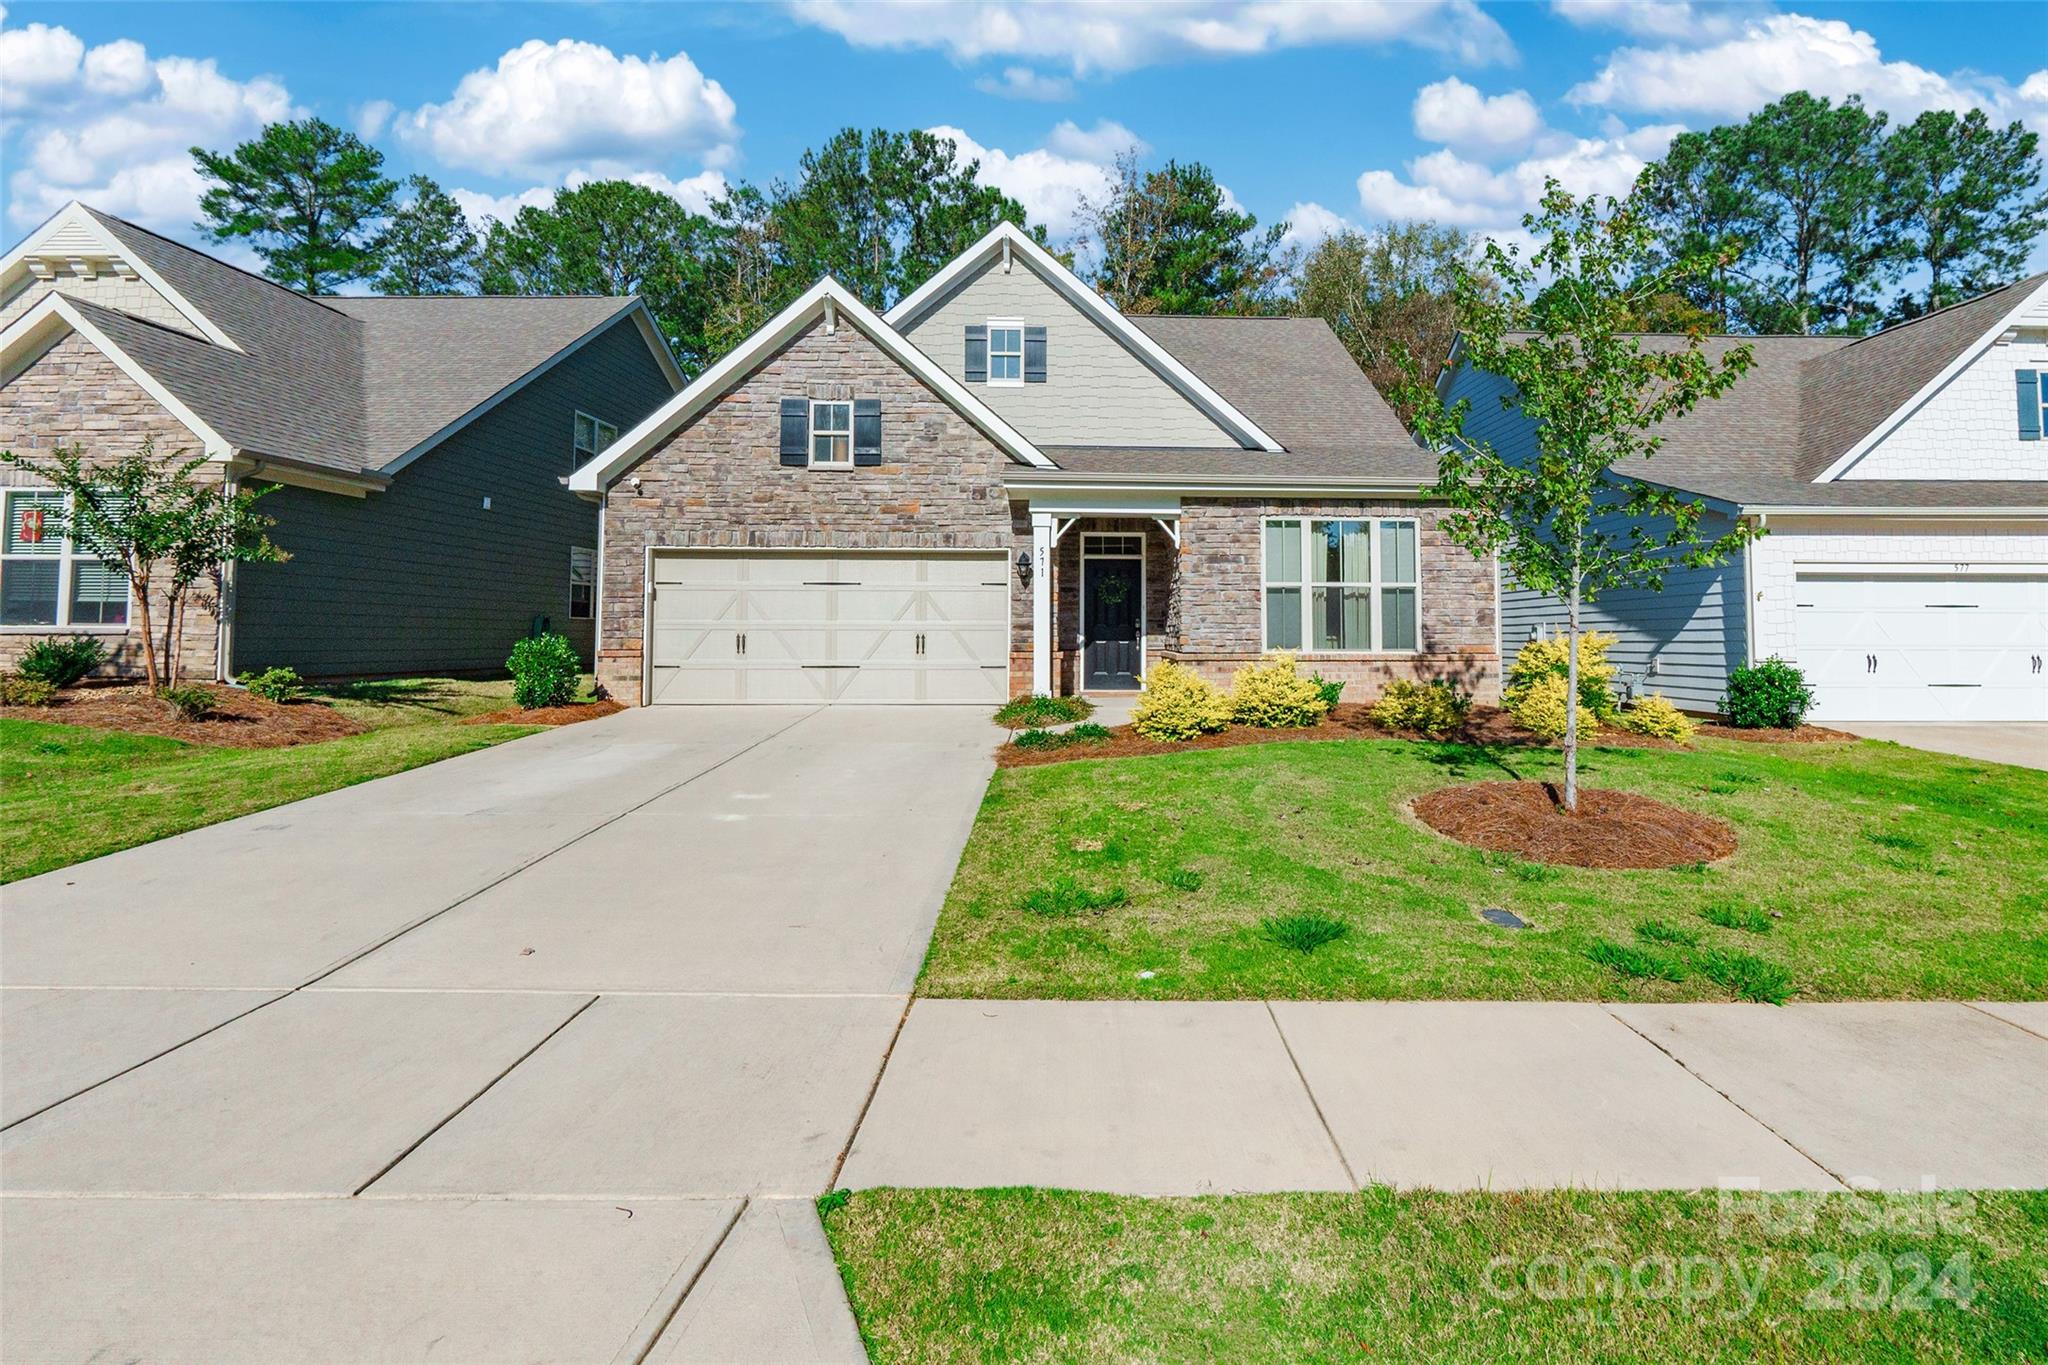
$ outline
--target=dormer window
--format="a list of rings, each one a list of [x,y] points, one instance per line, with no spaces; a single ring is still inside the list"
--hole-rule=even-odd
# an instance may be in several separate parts
[[[989,346],[988,359],[988,379],[991,384],[1022,384],[1024,369],[1024,326],[1021,320],[1009,319],[991,319],[988,325]]]
[[[963,377],[967,383],[1001,387],[1047,383],[1047,329],[1013,318],[994,318],[985,323],[965,327]]]

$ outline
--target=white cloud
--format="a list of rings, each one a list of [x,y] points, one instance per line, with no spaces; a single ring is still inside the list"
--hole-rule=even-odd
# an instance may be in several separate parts
[[[87,49],[67,29],[33,25],[0,34],[0,79],[16,138],[8,185],[8,216],[17,227],[35,224],[73,198],[175,235],[189,236],[203,186],[188,150],[194,145],[224,150],[256,134],[268,122],[302,115],[282,83],[268,76],[241,82],[223,74],[214,60],[175,56],[152,58],[140,43],[122,38]]]
[[[1067,123],[1061,128],[1074,130],[1067,143],[1109,155],[1076,155],[1042,147],[1012,155],[1001,149],[984,146],[957,127],[942,125],[927,130],[935,136],[953,141],[959,159],[980,161],[980,178],[1017,200],[1035,222],[1042,222],[1056,239],[1073,235],[1083,200],[1099,201],[1106,197],[1112,185],[1113,137],[1104,133],[1106,128],[1130,136],[1119,124],[1098,124],[1095,130],[1084,132]]]
[[[1141,156],[1150,150],[1150,146],[1124,125],[1107,119],[1097,121],[1093,128],[1084,130],[1071,120],[1061,121],[1048,136],[1046,144],[1050,151],[1069,158],[1101,165],[1111,165],[1120,154],[1130,152]]]
[[[551,44],[535,39],[503,54],[495,65],[465,74],[448,102],[425,105],[397,120],[398,133],[410,144],[449,165],[507,174],[550,175],[572,166],[607,168],[644,164],[650,152],[694,154],[707,165],[727,164],[740,134],[733,99],[680,51],[668,58],[619,56],[600,45],[565,38]]]
[[[372,99],[356,107],[353,114],[355,130],[362,139],[373,142],[381,136],[397,111],[394,103],[386,99]]]
[[[1004,68],[1000,77],[984,76],[976,80],[976,88],[986,93],[1008,98],[1050,102],[1064,101],[1073,97],[1073,81],[1067,77],[1047,76],[1028,67],[1012,65]]]
[[[1764,8],[1757,0],[1731,0],[1699,6],[1686,0],[1552,0],[1551,11],[1578,27],[1611,27],[1638,37],[1662,39],[1682,43],[1701,43],[1719,40],[1738,32],[1742,22]]]
[[[863,47],[942,49],[960,61],[1007,57],[1066,62],[1075,75],[1120,71],[1185,58],[1246,56],[1282,48],[1329,44],[1398,42],[1448,54],[1467,64],[1513,61],[1515,49],[1505,32],[1471,0],[1043,0],[1029,5],[1013,0],[787,0],[792,15]]]
[[[2032,73],[2019,88],[2019,96],[2027,101],[2048,104],[2048,68]]]
[[[1885,61],[1873,36],[1844,22],[1781,13],[1744,24],[1738,35],[1705,47],[1621,47],[1593,78],[1574,87],[1566,97],[1575,103],[1657,113],[1705,115],[1721,119],[1741,118],[1791,91],[1804,90],[1836,100],[1859,94],[1868,105],[1907,119],[1925,110],[1982,107],[1998,117],[2018,116],[2017,96],[2005,83],[1990,78],[1948,77],[1906,61]]]
[[[1545,125],[1535,102],[1525,91],[1517,90],[1495,96],[1485,96],[1477,89],[1454,76],[1420,88],[1412,109],[1414,131],[1422,138],[1479,153],[1508,153],[1528,148]]]
[[[621,175],[578,169],[567,174],[560,186],[542,185],[507,194],[497,194],[460,187],[448,191],[477,231],[482,231],[488,218],[510,221],[524,207],[546,208],[552,205],[559,189],[576,189],[596,179],[621,178],[671,196],[692,212],[707,215],[712,201],[723,196],[729,187],[723,173],[711,169],[677,182],[652,170]]]
[[[1298,248],[1305,252],[1311,251],[1328,238],[1357,227],[1352,221],[1316,202],[1296,202],[1284,217],[1290,228],[1281,241],[1283,248]]]

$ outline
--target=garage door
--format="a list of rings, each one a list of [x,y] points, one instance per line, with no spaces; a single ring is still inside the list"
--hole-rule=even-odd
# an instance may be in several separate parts
[[[653,561],[650,648],[651,701],[658,703],[1000,703],[1008,696],[1008,563],[1002,552],[943,553],[759,552],[659,551]]]
[[[1820,721],[1887,721],[1910,722],[2048,720],[2048,576],[1801,574],[1797,577],[1796,658],[1817,692],[1813,718]]]

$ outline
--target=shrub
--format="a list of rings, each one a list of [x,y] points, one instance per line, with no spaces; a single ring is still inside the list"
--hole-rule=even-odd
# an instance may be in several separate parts
[[[1370,713],[1374,721],[1385,728],[1416,731],[1438,739],[1462,725],[1470,706],[1470,700],[1449,683],[1440,681],[1424,685],[1410,680],[1397,680],[1388,684]]]
[[[1300,728],[1317,725],[1330,710],[1317,683],[1298,674],[1293,653],[1281,652],[1270,655],[1263,663],[1248,665],[1236,673],[1230,697],[1231,716],[1239,723],[1260,728]]]
[[[105,660],[106,651],[98,640],[84,635],[66,639],[40,639],[31,644],[24,652],[18,664],[18,672],[23,678],[47,683],[56,688],[71,687]]]
[[[160,699],[173,708],[181,718],[188,720],[200,720],[211,714],[216,708],[216,698],[208,688],[193,684],[183,684],[164,688],[159,694]]]
[[[1619,727],[1632,733],[1668,739],[1683,743],[1691,740],[1698,727],[1698,722],[1687,716],[1660,694],[1653,693],[1637,700],[1617,717]]]
[[[274,702],[283,703],[296,699],[304,690],[303,679],[290,667],[274,667],[257,672],[245,672],[239,675],[239,681],[250,693]]]
[[[1106,727],[1093,722],[1086,722],[1074,726],[1065,733],[1066,740],[1070,743],[1102,743],[1113,739],[1112,731]]]
[[[1774,656],[1757,665],[1740,667],[1731,672],[1723,709],[1733,725],[1742,728],[1768,728],[1795,729],[1802,723],[1814,700],[1814,694],[1800,669],[1789,662]]]
[[[1271,917],[1262,921],[1261,928],[1265,937],[1279,946],[1306,954],[1347,935],[1350,928],[1345,922],[1320,913],[1310,912],[1280,917]]]
[[[57,688],[47,680],[8,673],[0,672],[0,705],[34,707],[46,706],[54,701]]]
[[[1310,681],[1316,686],[1321,697],[1327,707],[1333,709],[1339,702],[1347,684],[1342,680],[1326,680],[1318,674],[1311,674]]]
[[[1700,952],[1697,959],[1700,972],[1742,1000],[1782,1005],[1791,993],[1790,975],[1784,968],[1749,953],[1709,948]]]
[[[1093,704],[1081,697],[1036,694],[1013,699],[995,711],[995,723],[1010,729],[1032,729],[1084,720],[1093,713]]]
[[[580,684],[581,668],[575,650],[565,636],[553,632],[520,640],[514,646],[507,665],[514,678],[514,701],[524,710],[564,705],[573,700]]]
[[[1532,733],[1547,739],[1562,738],[1567,728],[1565,707],[1567,683],[1563,676],[1547,675],[1539,678],[1507,702],[1507,709],[1517,722]],[[1591,735],[1599,729],[1599,716],[1584,704],[1578,707],[1578,724],[1580,735]]]
[[[1155,741],[1176,742],[1223,730],[1232,719],[1231,701],[1192,669],[1164,660],[1147,670],[1145,685],[1134,708],[1132,724],[1137,733]]]
[[[1555,636],[1543,639],[1533,639],[1522,646],[1508,670],[1502,701],[1512,711],[1516,700],[1546,677],[1556,677],[1561,683],[1567,681],[1569,665],[1568,636]],[[1618,641],[1616,636],[1598,631],[1586,631],[1579,636],[1579,703],[1604,721],[1614,715],[1615,705],[1612,683],[1617,668],[1605,658],[1609,649]]]
[[[1063,918],[1085,913],[1093,913],[1123,905],[1128,901],[1128,893],[1121,886],[1097,891],[1084,886],[1070,874],[1063,874],[1051,883],[1034,888],[1023,899],[1022,908],[1029,912],[1051,918]]]

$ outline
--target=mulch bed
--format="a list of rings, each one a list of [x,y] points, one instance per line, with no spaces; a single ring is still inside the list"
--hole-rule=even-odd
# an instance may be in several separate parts
[[[279,704],[239,688],[208,686],[216,699],[216,711],[201,719],[189,720],[139,685],[72,688],[60,691],[48,707],[0,707],[0,715],[18,719],[85,726],[175,739],[199,744],[243,748],[272,748],[327,741],[361,733],[364,727],[318,700],[303,700]]]
[[[1732,855],[1738,845],[1733,828],[1726,823],[1631,793],[1602,789],[1580,789],[1578,814],[1568,814],[1561,808],[1556,784],[1529,782],[1490,782],[1437,789],[1414,800],[1412,810],[1426,825],[1460,842],[1545,863],[1608,869],[1655,869],[1709,862]]]
[[[1697,734],[1706,737],[1760,743],[1788,744],[1851,741],[1859,739],[1856,735],[1822,726],[1805,724],[1793,729],[1748,729],[1718,724],[1701,724]]]
[[[489,724],[511,724],[557,726],[603,717],[625,709],[618,700],[607,699],[590,702],[574,703],[560,706],[530,709],[513,707],[465,718],[462,723],[474,725]]]

